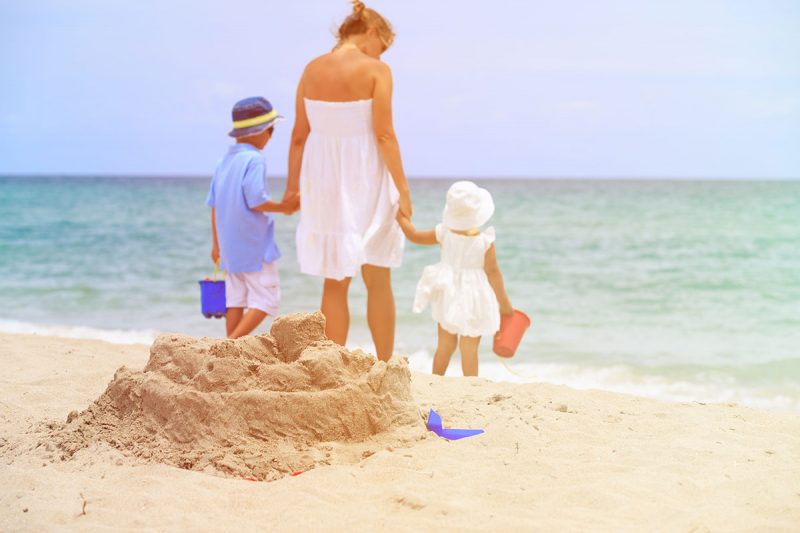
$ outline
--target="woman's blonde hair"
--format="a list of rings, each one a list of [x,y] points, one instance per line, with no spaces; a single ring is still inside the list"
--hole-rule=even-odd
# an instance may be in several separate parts
[[[352,36],[365,34],[370,29],[374,29],[387,50],[392,44],[395,37],[391,24],[381,15],[376,11],[366,7],[364,3],[359,0],[352,0],[353,12],[342,22],[337,31],[338,46]]]

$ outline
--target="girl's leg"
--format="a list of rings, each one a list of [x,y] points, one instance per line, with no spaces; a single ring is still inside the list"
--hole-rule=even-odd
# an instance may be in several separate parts
[[[240,313],[241,320],[239,320],[238,324],[233,331],[228,333],[228,338],[235,339],[249,334],[266,318],[267,313],[259,309],[250,309],[241,318],[241,308],[238,308]]]
[[[226,336],[230,337],[232,333],[236,328],[241,320],[243,315],[244,308],[240,307],[228,307],[225,315],[226,325]]]
[[[395,304],[391,283],[391,269],[369,265],[362,265],[362,275],[367,291],[367,317],[378,360],[387,361],[393,356],[396,317]]]
[[[350,318],[348,304],[348,291],[351,278],[346,278],[343,280],[335,280],[326,278],[324,282],[321,308],[321,312],[326,316],[326,336],[331,340],[343,346],[345,345],[347,338]]]
[[[438,344],[434,358],[433,365],[433,374],[444,375],[447,369],[451,357],[458,345],[458,339],[457,335],[448,332],[438,325]]]
[[[478,376],[478,349],[481,337],[468,337],[462,336],[460,339],[460,347],[463,376]]]

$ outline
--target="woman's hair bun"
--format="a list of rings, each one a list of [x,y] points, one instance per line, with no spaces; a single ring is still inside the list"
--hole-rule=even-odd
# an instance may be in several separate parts
[[[366,7],[364,3],[360,0],[352,0],[352,13],[346,17],[336,32],[336,35],[338,43],[337,47],[350,37],[367,33],[368,30],[373,29],[377,31],[377,34],[383,43],[386,50],[393,43],[395,36],[390,23],[384,17],[374,10]]]

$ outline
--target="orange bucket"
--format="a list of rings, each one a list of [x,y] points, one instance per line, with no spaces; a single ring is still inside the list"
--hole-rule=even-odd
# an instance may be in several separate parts
[[[493,350],[498,356],[510,358],[514,355],[523,337],[525,332],[531,326],[531,320],[524,312],[515,309],[513,314],[509,316],[502,316],[500,328],[494,339]]]

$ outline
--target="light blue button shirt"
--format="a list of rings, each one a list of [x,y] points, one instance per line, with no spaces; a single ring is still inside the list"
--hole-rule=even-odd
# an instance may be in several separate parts
[[[206,203],[210,207],[215,208],[216,218],[216,227],[219,243],[222,267],[229,272],[256,272],[262,270],[262,261],[270,263],[280,258],[280,253],[274,241],[274,218],[269,214],[251,210],[253,208],[270,200],[266,182],[266,167],[263,154],[254,146],[244,143],[232,145],[228,152],[220,161],[215,171]]]

